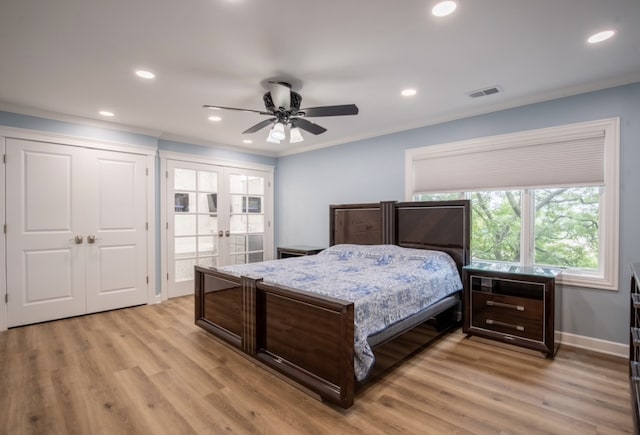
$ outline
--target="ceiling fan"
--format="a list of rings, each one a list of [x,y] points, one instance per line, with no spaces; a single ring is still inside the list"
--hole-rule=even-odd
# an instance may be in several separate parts
[[[290,143],[300,142],[304,140],[300,130],[304,130],[315,135],[325,133],[325,128],[306,119],[308,117],[319,117],[353,115],[357,115],[360,109],[354,104],[325,106],[300,109],[302,98],[300,94],[292,90],[289,83],[278,81],[269,81],[270,90],[264,94],[263,99],[265,107],[265,111],[209,105],[204,105],[203,108],[231,110],[255,113],[272,117],[244,130],[243,134],[254,133],[268,126],[273,125],[267,138],[267,142],[278,143],[286,138],[285,127],[290,125]]]

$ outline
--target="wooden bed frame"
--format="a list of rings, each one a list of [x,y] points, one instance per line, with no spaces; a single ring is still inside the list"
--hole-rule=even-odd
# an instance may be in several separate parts
[[[354,307],[353,303],[290,288],[264,283],[261,277],[246,276],[239,278],[214,269],[195,266],[195,323],[210,333],[318,395],[323,399],[348,409],[353,404],[355,389],[354,360]],[[375,204],[330,205],[330,244],[395,244],[402,247],[439,250],[448,252],[457,263],[459,270],[469,262],[470,220],[470,205],[468,200],[431,202],[383,202]],[[427,313],[431,318],[447,310],[460,310],[460,297],[458,292]],[[395,327],[392,336],[397,336],[425,321],[425,317]],[[386,334],[370,344],[376,346],[393,338]]]

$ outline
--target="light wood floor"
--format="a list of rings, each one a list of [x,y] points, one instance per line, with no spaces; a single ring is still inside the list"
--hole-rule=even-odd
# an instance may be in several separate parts
[[[358,392],[353,408],[344,410],[319,402],[216,341],[193,324],[193,304],[191,296],[162,303],[19,328],[0,333],[0,434],[210,434],[233,433],[300,434],[400,433],[419,434],[481,433],[494,434],[524,433],[611,434],[632,432],[626,360],[563,347],[553,361],[539,355],[475,338],[465,339],[459,330],[436,341],[392,369],[379,373],[377,379]],[[380,351],[382,365],[391,364],[392,358],[414,351],[419,334],[430,334],[425,327]]]

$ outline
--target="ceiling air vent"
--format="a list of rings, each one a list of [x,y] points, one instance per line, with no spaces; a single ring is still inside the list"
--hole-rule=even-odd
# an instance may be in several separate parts
[[[496,86],[492,86],[494,87],[490,87],[483,89],[472,91],[467,93],[468,96],[472,98],[477,98],[490,95],[495,94],[502,92],[500,88]]]

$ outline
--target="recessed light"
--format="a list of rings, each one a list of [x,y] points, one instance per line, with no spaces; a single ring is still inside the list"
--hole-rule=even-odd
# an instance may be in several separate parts
[[[406,97],[415,96],[417,93],[418,92],[414,89],[405,89],[401,91],[401,95]]]
[[[595,44],[609,39],[615,35],[615,31],[613,30],[605,30],[592,35],[587,40],[588,43]]]
[[[222,118],[218,116],[209,116],[208,119],[209,120],[213,122],[218,122],[222,120]]]
[[[116,115],[113,112],[105,110],[101,110],[100,112],[99,110],[99,114],[106,117],[113,117]]]
[[[243,143],[248,144],[252,144],[253,142],[254,141],[247,139],[242,140]]]
[[[432,9],[432,14],[437,17],[443,17],[448,15],[454,12],[457,7],[456,1],[442,1],[435,5]]]
[[[135,73],[138,77],[146,79],[151,79],[155,78],[155,74],[153,72],[146,70],[136,70]]]

